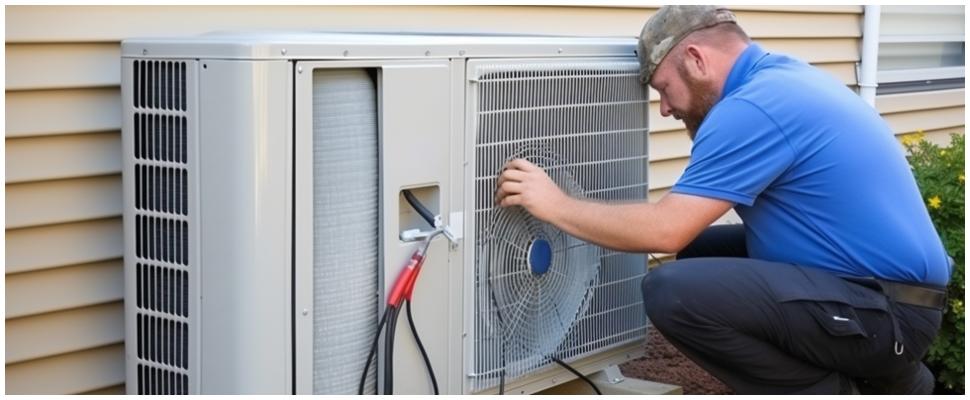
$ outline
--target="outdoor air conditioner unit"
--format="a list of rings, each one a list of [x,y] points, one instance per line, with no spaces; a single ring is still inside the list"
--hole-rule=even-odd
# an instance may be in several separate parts
[[[647,198],[648,90],[639,83],[634,39],[481,35],[258,32],[209,34],[190,38],[127,40],[122,45],[126,344],[127,392],[132,394],[253,393],[355,393],[390,285],[419,244],[402,240],[403,231],[430,228],[404,200],[402,190],[408,189],[449,227],[453,240],[433,240],[413,298],[414,318],[444,394],[496,393],[501,380],[507,393],[532,393],[575,378],[548,358],[555,355],[585,374],[640,356],[648,325],[639,288],[646,271],[645,256],[604,250],[571,237],[517,209],[494,206],[495,180],[507,160],[522,156],[542,166],[571,195],[611,201]],[[398,328],[393,360],[396,393],[431,393],[429,378],[410,330]],[[365,382],[368,393],[375,393],[379,368],[372,368]]]

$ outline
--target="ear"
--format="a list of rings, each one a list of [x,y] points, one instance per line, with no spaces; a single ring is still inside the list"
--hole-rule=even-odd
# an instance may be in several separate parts
[[[710,60],[707,53],[699,46],[692,44],[685,47],[683,61],[687,71],[693,76],[697,78],[707,78],[711,73],[711,67]]]

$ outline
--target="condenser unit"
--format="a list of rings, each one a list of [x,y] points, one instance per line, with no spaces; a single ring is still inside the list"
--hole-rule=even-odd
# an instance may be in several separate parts
[[[647,267],[644,256],[605,250],[574,238],[518,209],[494,206],[495,179],[508,159],[525,158],[545,168],[554,181],[573,196],[609,201],[644,201],[647,196],[648,91],[639,83],[634,39],[487,35],[253,32],[211,34],[187,38],[126,40],[122,47],[126,343],[127,391],[132,394],[255,393],[356,393],[389,287],[419,244],[404,239],[432,227],[415,213],[401,194],[408,189],[451,233],[432,241],[413,298],[414,319],[443,393],[519,393],[532,393],[574,378],[550,358],[558,357],[586,375],[640,355],[647,325],[639,288]],[[395,393],[430,393],[429,377],[409,329],[397,329],[393,362]],[[375,393],[381,368],[372,368],[364,380],[367,393]]]

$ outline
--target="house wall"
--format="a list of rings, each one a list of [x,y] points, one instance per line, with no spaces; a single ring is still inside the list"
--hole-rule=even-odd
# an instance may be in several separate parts
[[[6,393],[124,393],[123,300],[120,65],[120,41],[129,37],[191,35],[218,30],[284,29],[293,30],[378,30],[493,32],[603,36],[635,36],[655,8],[562,6],[239,6],[7,6],[6,11],[6,123],[5,128],[6,162]],[[815,64],[852,87],[856,85],[855,64],[859,59],[862,13],[861,6],[758,6],[734,8],[743,27],[769,50],[791,54]],[[923,129],[932,140],[945,140],[947,133],[964,131],[964,89],[928,93],[880,96],[876,104],[897,134]],[[656,199],[668,190],[685,168],[691,144],[680,122],[659,116],[658,95],[651,90],[651,199]]]

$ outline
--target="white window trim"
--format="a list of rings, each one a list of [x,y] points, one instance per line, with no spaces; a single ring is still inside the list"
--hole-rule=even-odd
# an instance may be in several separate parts
[[[955,66],[953,67],[939,67],[915,69],[889,70],[877,71],[878,83],[910,82],[915,81],[965,78],[965,66]]]
[[[932,43],[937,42],[965,42],[965,37],[961,35],[881,35],[879,39],[880,43],[924,43],[928,42]]]

